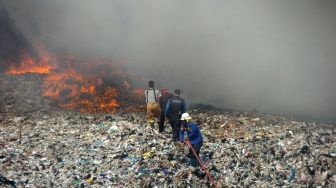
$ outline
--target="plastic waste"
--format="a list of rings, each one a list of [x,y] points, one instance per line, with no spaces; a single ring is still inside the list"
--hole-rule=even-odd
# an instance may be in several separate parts
[[[116,123],[117,122],[112,122],[110,129],[109,127],[108,133],[110,133],[115,132],[119,130],[119,128]]]
[[[155,153],[152,151],[148,151],[143,154],[143,158],[146,159],[153,157]]]
[[[295,168],[292,168],[291,173],[289,177],[288,181],[291,182],[295,179],[296,175],[296,171]]]
[[[0,174],[0,186],[1,184],[8,185],[9,185],[13,187],[16,187],[16,182],[12,180],[10,180]]]
[[[99,123],[96,125],[100,128],[105,128],[107,126],[103,123]]]
[[[96,179],[96,177],[95,177],[90,174],[88,174],[85,178],[85,180],[87,183],[92,184]]]
[[[189,147],[183,147],[181,152],[171,140],[171,127],[167,126],[164,133],[156,134],[147,126],[144,114],[129,113],[119,114],[114,114],[112,121],[107,115],[93,114],[87,115],[70,112],[53,112],[46,118],[40,118],[35,114],[22,115],[13,122],[13,117],[8,117],[1,114],[0,124],[5,126],[0,126],[0,163],[1,175],[10,181],[14,181],[17,187],[43,187],[47,185],[55,187],[143,187],[147,186],[158,187],[206,187],[210,185],[208,180],[198,165],[194,166],[184,157]],[[309,122],[301,122],[276,116],[251,112],[217,112],[205,110],[193,112],[193,117],[199,124],[200,129],[208,133],[203,135],[204,141],[201,151],[200,156],[205,165],[219,187],[274,187],[278,186],[289,187],[332,187],[335,183],[333,168],[335,157],[335,139],[336,131],[333,126],[326,128],[324,124]],[[17,128],[22,123],[21,138]],[[105,127],[99,128],[99,123],[103,123]],[[257,117],[259,121],[250,121]],[[1,184],[0,187],[8,185]]]

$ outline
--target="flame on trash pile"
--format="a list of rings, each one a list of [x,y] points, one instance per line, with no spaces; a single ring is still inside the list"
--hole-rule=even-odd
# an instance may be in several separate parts
[[[51,54],[39,45],[35,50],[38,54],[34,56],[29,54],[26,50],[22,50],[22,54],[18,57],[19,61],[5,60],[5,73],[11,75],[19,75],[31,73],[44,75],[42,90],[43,96],[54,99],[60,107],[68,109],[77,109],[82,112],[115,112],[122,107],[130,109],[135,106],[139,107],[143,98],[143,89],[136,87],[132,84],[132,80],[139,80],[139,78],[131,78],[135,74],[131,74],[124,68],[122,63],[117,63],[106,60],[94,59],[84,59],[73,56],[65,55],[59,55]]]

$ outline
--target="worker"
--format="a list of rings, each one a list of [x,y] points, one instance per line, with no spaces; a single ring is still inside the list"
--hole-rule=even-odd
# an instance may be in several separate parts
[[[148,82],[148,89],[145,90],[145,94],[147,107],[147,122],[153,129],[154,127],[154,126],[156,120],[159,124],[159,120],[161,112],[160,107],[158,103],[158,98],[160,97],[160,93],[159,90],[155,89],[154,86],[154,80],[153,82],[152,80]]]
[[[180,141],[184,142],[188,140],[195,151],[197,155],[198,157],[200,152],[201,147],[203,144],[203,138],[201,133],[198,127],[195,123],[191,122],[192,118],[191,117],[188,113],[183,113],[181,117],[181,125],[182,123],[180,134]],[[189,152],[187,156],[188,158],[193,159],[196,161],[196,157],[193,152],[191,148],[189,148]],[[187,134],[187,138],[185,138],[185,133]]]
[[[181,126],[181,115],[186,112],[186,105],[184,99],[183,100],[180,96],[181,91],[179,89],[175,89],[174,92],[174,96],[172,97],[168,100],[165,112],[165,115],[169,120],[172,127],[173,139],[173,141],[179,141],[179,133]]]
[[[170,93],[169,93],[167,88],[163,88],[161,91],[161,96],[159,97],[159,101],[161,112],[160,120],[159,125],[159,131],[161,134],[164,130],[164,125],[166,116],[165,115],[165,111],[167,104],[168,100],[174,95]]]

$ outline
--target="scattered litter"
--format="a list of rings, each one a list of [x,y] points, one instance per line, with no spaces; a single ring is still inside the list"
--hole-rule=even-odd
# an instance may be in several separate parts
[[[37,116],[21,115],[16,117],[2,116],[0,130],[0,186],[12,184],[18,187],[161,187],[206,187],[212,185],[202,169],[192,161],[185,157],[188,152],[187,145],[180,143],[172,143],[170,125],[166,125],[165,133],[161,134],[153,132],[150,127],[146,126],[145,114],[132,113],[108,115],[91,114],[87,116],[73,112],[56,111],[46,115]],[[321,124],[306,122],[297,122],[280,117],[250,112],[223,112],[207,110],[191,111],[195,121],[200,123],[200,128],[204,136],[204,142],[200,153],[200,157],[218,187],[273,187],[277,186],[292,187],[333,187],[336,183],[335,167],[336,155],[335,128]]]

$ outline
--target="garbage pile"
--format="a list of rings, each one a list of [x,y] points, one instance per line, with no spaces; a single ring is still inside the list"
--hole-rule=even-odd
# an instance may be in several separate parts
[[[126,113],[110,115],[88,114],[82,114],[66,111],[57,111],[50,113],[42,113],[38,115],[27,115],[3,116],[0,120],[0,186],[11,187],[159,187],[211,187],[211,184],[199,166],[189,164],[186,155],[188,150],[187,146],[172,142],[170,125],[166,124],[165,133],[161,134],[145,124],[145,114]],[[200,155],[205,165],[219,187],[297,187],[301,186],[320,187],[332,187],[336,185],[336,144],[335,140],[336,130],[334,125],[328,125],[309,122],[297,122],[285,118],[251,112],[216,112],[207,110],[202,112],[195,110],[190,112],[195,120],[199,125],[204,137],[204,142]]]
[[[29,115],[33,112],[41,113],[43,111],[56,110],[56,105],[55,101],[41,95],[42,91],[41,87],[43,84],[43,79],[40,75],[32,74],[13,76],[0,73],[0,115],[17,114],[25,114]]]

